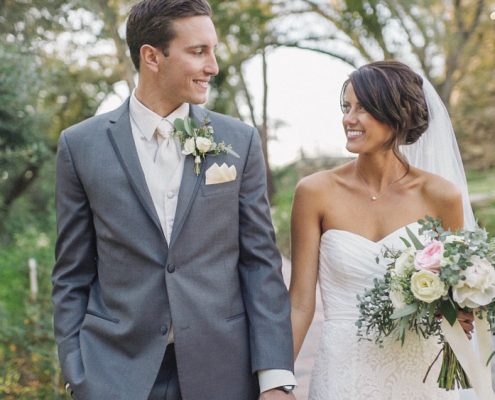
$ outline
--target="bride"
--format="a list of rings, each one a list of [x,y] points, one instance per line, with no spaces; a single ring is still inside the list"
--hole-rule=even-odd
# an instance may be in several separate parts
[[[296,189],[292,215],[292,274],[290,288],[295,355],[297,356],[314,315],[317,277],[320,285],[325,317],[320,345],[310,385],[309,400],[424,400],[457,399],[459,393],[438,389],[436,380],[441,362],[435,364],[424,384],[423,377],[440,348],[435,337],[425,341],[414,334],[408,335],[403,346],[390,336],[382,348],[369,341],[357,341],[355,321],[358,317],[356,296],[372,285],[373,278],[383,276],[386,266],[375,262],[383,246],[402,248],[400,237],[406,235],[406,227],[417,233],[419,225],[416,221],[427,215],[442,219],[444,228],[454,230],[475,222],[468,201],[464,175],[450,121],[443,121],[440,130],[435,121],[438,105],[427,104],[431,97],[443,105],[430,85],[404,64],[394,61],[370,63],[353,72],[344,84],[341,96],[341,103],[348,150],[357,155],[357,159],[334,169],[316,173],[301,180]],[[473,316],[459,311],[458,319],[469,338],[473,327]],[[454,167],[442,159],[444,152],[451,153],[450,159],[457,160],[458,173],[454,179],[449,179]],[[445,171],[427,166],[431,159],[446,167]],[[417,168],[424,165],[430,172]],[[435,139],[439,146],[434,148]]]

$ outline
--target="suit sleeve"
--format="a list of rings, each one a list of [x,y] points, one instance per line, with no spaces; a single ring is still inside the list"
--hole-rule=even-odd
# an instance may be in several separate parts
[[[89,288],[96,275],[96,262],[95,237],[92,214],[88,199],[75,167],[66,135],[62,133],[58,146],[56,170],[56,190],[57,238],[55,252],[55,264],[52,275],[53,286],[52,297],[54,308],[54,327],[60,362],[63,366],[67,354],[79,349],[79,331],[86,312],[88,302]]]
[[[282,369],[293,371],[293,349],[290,319],[290,305],[287,290],[283,281],[281,269],[282,264],[280,254],[276,246],[266,189],[266,174],[259,134],[253,129],[251,142],[248,152],[247,159],[242,176],[239,204],[239,223],[240,253],[239,268],[244,301],[249,321],[251,358],[253,372],[269,369]]]

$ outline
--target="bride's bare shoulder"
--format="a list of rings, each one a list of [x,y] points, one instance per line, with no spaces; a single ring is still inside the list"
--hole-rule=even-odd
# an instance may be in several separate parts
[[[329,170],[319,171],[303,178],[299,181],[296,187],[296,193],[305,194],[313,196],[317,195],[318,196],[324,195],[342,185],[351,171],[351,162],[349,162]]]
[[[427,172],[426,171],[411,167],[411,173],[417,180],[420,184],[421,189],[424,195],[427,199],[440,207],[448,207],[460,202],[461,196],[460,190],[455,184],[438,175]]]

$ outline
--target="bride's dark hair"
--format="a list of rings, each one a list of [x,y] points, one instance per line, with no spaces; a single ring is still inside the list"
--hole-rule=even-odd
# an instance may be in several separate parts
[[[356,96],[362,107],[377,120],[391,127],[395,133],[385,146],[392,149],[394,153],[406,166],[407,162],[399,150],[399,146],[416,142],[428,127],[428,109],[422,86],[424,80],[408,66],[398,61],[380,61],[364,65],[351,73],[348,80],[344,83],[341,93],[341,104],[343,109],[345,89],[351,83]]]

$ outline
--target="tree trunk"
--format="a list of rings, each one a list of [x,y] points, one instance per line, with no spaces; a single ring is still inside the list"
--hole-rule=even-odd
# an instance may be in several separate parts
[[[107,1],[98,1],[103,17],[104,22],[108,27],[110,36],[115,46],[119,63],[118,69],[120,78],[126,82],[130,92],[135,88],[134,77],[135,71],[132,63],[126,52],[127,48],[125,41],[120,36],[118,31],[119,25],[119,17],[117,12]]]
[[[274,189],[272,175],[269,162],[268,145],[268,112],[267,108],[268,104],[268,68],[266,54],[266,48],[263,48],[262,53],[263,88],[262,118],[262,123],[260,131],[263,152],[265,160],[265,164],[267,177],[267,190],[270,203],[274,193]]]

